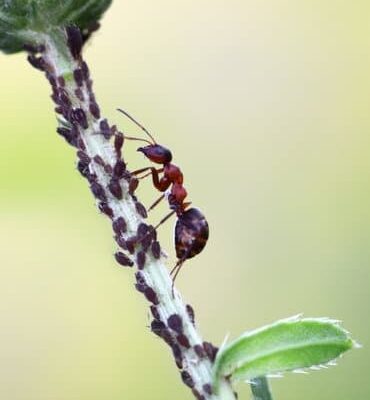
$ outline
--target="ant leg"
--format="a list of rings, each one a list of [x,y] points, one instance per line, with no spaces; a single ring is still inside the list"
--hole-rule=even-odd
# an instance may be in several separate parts
[[[163,172],[163,168],[157,169],[152,168],[154,167],[144,167],[146,168],[139,169],[132,172],[130,172],[134,175],[140,175],[142,173],[150,170],[151,171],[144,176],[140,178],[143,178],[149,176],[153,174],[152,170],[154,170],[158,173],[159,173]]]
[[[154,228],[154,230],[156,230],[173,215],[175,214],[175,211],[172,211],[162,219]],[[140,239],[135,243],[139,243],[143,241],[147,236],[151,235],[151,233],[147,233]]]
[[[149,172],[144,175],[137,178],[138,179],[142,180],[143,179],[144,179],[152,174],[152,172]]]
[[[164,171],[164,168],[156,169],[155,168],[151,168],[152,180],[154,187],[158,189],[160,192],[164,192],[168,189],[172,182],[171,181],[167,176],[162,176],[160,179],[159,174],[159,173]]]
[[[178,263],[176,263],[176,264],[172,270],[170,271],[169,275],[171,276],[178,267]]]
[[[170,275],[171,275],[174,273],[172,280],[172,284],[171,288],[172,292],[172,297],[174,297],[174,287],[175,281],[183,265],[187,258],[187,254],[185,254],[176,264],[174,268],[171,270]]]
[[[131,172],[133,176],[134,175],[138,175],[151,169],[151,167],[144,167],[146,168],[139,169]]]
[[[164,222],[165,222],[171,217],[175,214],[175,211],[172,211],[162,219],[154,228],[156,231],[160,225],[161,226]]]
[[[156,207],[165,197],[165,194],[163,194],[163,195],[159,197],[160,198],[156,200],[148,209],[148,211],[150,211]]]

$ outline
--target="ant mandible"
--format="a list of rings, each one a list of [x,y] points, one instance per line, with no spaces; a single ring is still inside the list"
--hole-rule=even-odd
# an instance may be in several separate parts
[[[179,167],[171,163],[172,159],[171,151],[163,146],[158,144],[148,130],[125,111],[121,109],[117,110],[122,113],[145,132],[151,141],[142,139],[125,136],[125,139],[143,141],[149,144],[144,147],[140,147],[136,150],[141,152],[152,162],[163,166],[162,168],[146,167],[133,172],[134,175],[139,175],[145,172],[151,171],[140,178],[144,178],[151,175],[153,184],[160,192],[165,192],[147,209],[150,211],[155,207],[165,198],[167,198],[171,212],[162,219],[155,227],[155,230],[173,215],[176,214],[177,220],[175,227],[174,236],[176,255],[178,260],[175,266],[170,273],[173,277],[173,284],[185,261],[199,254],[204,248],[207,242],[209,235],[209,227],[206,219],[199,209],[195,208],[188,208],[192,202],[183,202],[187,196],[187,192],[183,185],[183,175]],[[159,176],[160,172],[164,175],[160,178]]]

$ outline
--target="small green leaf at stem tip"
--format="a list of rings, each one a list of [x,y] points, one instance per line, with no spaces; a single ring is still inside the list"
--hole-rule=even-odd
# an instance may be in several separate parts
[[[303,369],[318,369],[334,364],[334,360],[347,350],[358,346],[351,338],[348,332],[340,326],[339,322],[324,318],[302,318],[298,316],[278,321],[275,323],[244,334],[229,344],[222,347],[219,351],[213,368],[214,386],[217,391],[220,380],[227,376],[234,382],[243,380],[249,382],[257,377],[278,375],[286,371],[294,371],[298,372]]]
[[[101,18],[103,14],[111,4],[113,0],[8,0],[0,0],[0,50],[6,53],[14,53],[22,50],[24,44],[37,44],[37,38],[38,34],[47,33],[51,30],[73,24],[78,26],[82,30],[92,28]]]

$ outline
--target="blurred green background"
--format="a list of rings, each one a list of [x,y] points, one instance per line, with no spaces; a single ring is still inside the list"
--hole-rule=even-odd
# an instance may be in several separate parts
[[[368,1],[267,0],[258,2],[234,0],[169,1],[115,1],[103,20],[103,26],[85,53],[95,80],[95,90],[105,114],[127,132],[139,134],[136,128],[114,110],[120,105],[151,129],[159,142],[169,146],[184,172],[190,200],[206,214],[212,231],[206,251],[186,264],[177,284],[194,308],[203,336],[219,344],[228,332],[233,337],[248,329],[301,312],[308,316],[329,316],[339,318],[365,348],[346,354],[337,367],[303,376],[291,374],[272,382],[276,400],[369,399],[370,207],[370,74],[370,6]],[[189,391],[181,384],[168,348],[148,331],[148,306],[133,289],[133,275],[117,267],[112,258],[114,246],[108,221],[97,213],[87,186],[75,170],[75,155],[56,134],[49,88],[43,76],[26,63],[24,54],[0,57],[0,244],[0,398],[10,400],[192,399]],[[169,267],[173,266],[172,221],[162,228],[159,236],[170,254]],[[131,170],[146,165],[146,161],[135,153],[136,143],[128,143],[126,152]],[[139,197],[148,205],[158,196],[148,181],[140,186]],[[150,219],[155,222],[168,211],[164,204]],[[249,387],[240,385],[240,399],[249,399]]]

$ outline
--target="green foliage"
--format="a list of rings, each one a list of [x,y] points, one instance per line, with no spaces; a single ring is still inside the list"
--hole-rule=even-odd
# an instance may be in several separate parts
[[[338,322],[325,319],[303,319],[298,317],[279,321],[273,324],[251,332],[247,332],[231,343],[220,349],[214,367],[214,382],[216,389],[221,378],[230,376],[233,381],[248,380],[250,381],[257,377],[278,374],[286,371],[297,370],[305,368],[319,368],[340,356],[344,352],[352,348],[355,343],[344,329],[339,326]]]
[[[31,43],[36,42],[37,33],[45,33],[50,30],[72,24],[78,25],[82,30],[87,28],[99,20],[110,5],[113,0],[0,0],[0,50],[6,53],[13,53],[21,51],[25,42]]]

